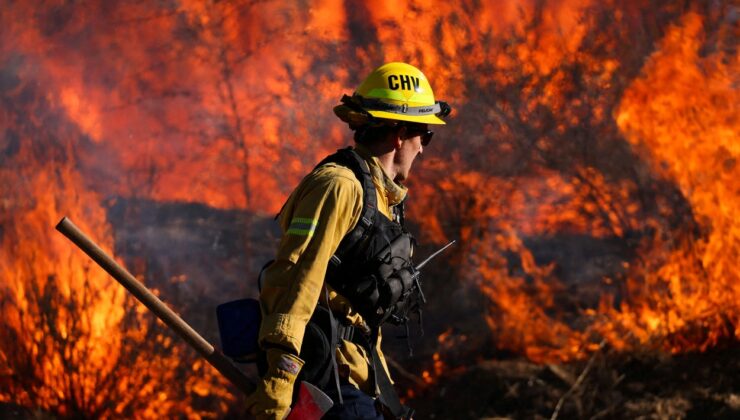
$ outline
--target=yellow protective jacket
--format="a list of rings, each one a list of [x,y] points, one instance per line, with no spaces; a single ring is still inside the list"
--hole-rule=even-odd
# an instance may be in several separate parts
[[[268,370],[257,391],[249,400],[252,413],[259,418],[281,418],[290,406],[294,381],[303,362],[297,356],[300,352],[306,326],[319,301],[324,302],[323,288],[327,265],[342,239],[358,222],[363,205],[361,183],[350,169],[333,163],[328,163],[317,168],[304,178],[286,202],[279,219],[283,234],[275,261],[265,270],[260,298],[263,318],[259,335],[260,345],[268,351]],[[369,375],[370,356],[362,347],[344,340],[335,352],[341,376],[367,394],[376,396]],[[387,217],[391,217],[392,207],[401,202],[406,194],[406,189],[391,180],[374,157],[359,144],[356,149],[370,167],[377,194],[378,208]],[[354,325],[362,325],[364,321],[352,308],[347,299],[330,290],[329,305],[335,314],[343,316]],[[378,352],[386,371],[387,367],[378,340]]]

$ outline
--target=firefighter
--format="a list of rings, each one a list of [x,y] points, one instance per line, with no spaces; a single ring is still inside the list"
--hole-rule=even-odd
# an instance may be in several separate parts
[[[386,322],[402,322],[418,300],[410,273],[413,239],[402,226],[402,204],[408,191],[402,183],[408,178],[413,162],[429,143],[433,135],[428,126],[445,124],[442,118],[450,113],[447,103],[435,101],[431,86],[422,72],[409,64],[394,62],[376,68],[351,96],[345,95],[333,112],[354,131],[355,146],[328,157],[306,176],[288,198],[279,215],[279,222],[283,233],[275,260],[263,270],[260,300],[262,316],[258,343],[263,352],[258,389],[249,399],[250,411],[258,418],[282,419],[289,412],[297,380],[307,380],[325,391],[336,402],[325,418],[357,418],[410,417],[412,412],[398,402],[380,346],[380,326]]]

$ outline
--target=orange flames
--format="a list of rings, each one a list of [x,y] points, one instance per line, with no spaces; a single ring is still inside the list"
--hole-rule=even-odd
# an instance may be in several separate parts
[[[325,0],[298,7],[291,2],[185,1],[162,4],[114,2],[14,3],[0,14],[3,36],[0,51],[0,208],[2,341],[0,348],[0,399],[67,415],[157,417],[183,413],[194,417],[225,413],[230,398],[222,392],[223,381],[167,336],[112,283],[51,230],[61,215],[71,215],[110,250],[114,235],[101,203],[111,197],[202,203],[218,209],[242,209],[252,214],[273,214],[304,173],[331,150],[349,143],[350,134],[329,111],[343,93],[350,93],[369,69],[385,61],[406,60],[426,71],[438,96],[453,103],[457,111],[415,168],[408,218],[419,223],[422,239],[434,243],[457,237],[461,245],[452,259],[457,282],[481,291],[486,307],[484,315],[494,346],[541,362],[577,359],[595,349],[602,340],[627,351],[641,345],[676,352],[702,349],[740,337],[738,189],[738,69],[736,9],[727,1],[685,6],[668,2],[521,1],[428,3],[400,0],[364,4]],[[425,380],[431,381],[448,368],[444,355],[460,341],[443,335]]]
[[[666,34],[637,77],[625,91],[614,117],[620,130],[638,154],[648,161],[649,168],[623,166],[627,171],[654,171],[660,185],[676,185],[676,197],[685,197],[690,211],[681,208],[682,201],[655,189],[658,197],[650,213],[646,213],[644,175],[608,178],[593,167],[526,170],[524,176],[491,177],[480,171],[458,171],[465,164],[458,160],[433,163],[432,185],[422,188],[423,194],[455,202],[451,209],[438,209],[436,217],[425,220],[431,238],[444,238],[452,232],[463,240],[468,260],[464,267],[492,304],[487,320],[500,348],[523,353],[536,362],[580,358],[604,339],[618,350],[644,346],[677,352],[706,349],[724,339],[740,338],[737,257],[737,208],[739,203],[735,179],[738,127],[738,108],[736,34],[728,20],[689,12],[667,28]],[[551,237],[564,234],[587,234],[591,238],[612,238],[630,247],[639,258],[607,261],[612,267],[597,278],[603,286],[596,303],[569,312],[563,309],[583,291],[562,282],[557,273],[557,262],[539,263],[524,238],[541,235]],[[557,159],[546,139],[531,146],[545,159]],[[552,106],[568,118],[562,96],[556,95]],[[706,52],[708,25],[711,29],[713,50]],[[608,118],[596,106],[592,119]],[[603,69],[606,75],[615,73],[611,64]],[[445,180],[438,180],[446,173],[455,173]]]
[[[634,147],[644,151],[654,171],[677,185],[690,204],[701,234],[698,238],[679,234],[650,238],[644,245],[646,265],[630,269],[631,277],[643,279],[642,284],[629,285],[636,302],[613,316],[642,342],[661,337],[668,337],[666,345],[670,350],[705,349],[724,337],[740,338],[740,269],[736,266],[740,248],[740,194],[736,161],[740,155],[738,136],[740,132],[738,77],[740,66],[740,55],[721,50],[737,43],[737,31],[726,25],[716,35],[717,51],[702,52],[707,19],[695,13],[689,13],[668,31],[657,52],[648,60],[641,77],[632,84],[625,94],[616,116],[620,128]]]
[[[61,124],[55,133],[47,137],[43,125],[14,126],[11,140],[17,143],[0,170],[0,183],[4,192],[0,217],[1,224],[0,271],[3,281],[0,288],[0,402],[9,402],[52,412],[64,417],[125,417],[158,418],[174,416],[200,417],[226,411],[226,403],[232,399],[224,390],[225,381],[213,370],[162,332],[164,328],[156,325],[143,307],[127,297],[125,291],[64,238],[52,229],[63,214],[80,221],[82,229],[92,233],[109,253],[113,239],[99,195],[85,189],[75,166],[73,143],[54,140],[75,132]],[[206,396],[217,396],[221,401],[208,405],[194,402]],[[45,141],[42,147],[29,137],[29,133]],[[11,111],[6,116],[17,118]]]
[[[448,329],[437,337],[439,351],[435,352],[432,357],[432,369],[423,371],[421,376],[424,383],[428,385],[434,383],[436,379],[448,370],[446,363],[442,359],[442,354],[443,354],[458,346],[464,346],[468,338],[464,335],[453,335],[452,329]]]

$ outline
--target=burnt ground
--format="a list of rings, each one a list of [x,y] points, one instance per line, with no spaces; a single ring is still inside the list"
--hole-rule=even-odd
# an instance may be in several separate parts
[[[521,359],[481,361],[471,365],[451,370],[407,403],[416,409],[418,419],[479,419],[492,418],[529,419],[550,419],[562,397],[563,402],[556,416],[560,419],[740,419],[740,343],[735,342],[706,352],[673,356],[654,354],[619,354],[603,351],[595,355],[588,370],[589,361],[560,365],[538,365]],[[400,382],[411,384],[406,377]],[[577,380],[586,369],[581,382]]]
[[[417,396],[405,402],[416,409],[415,419],[550,419],[562,397],[567,394],[557,415],[559,419],[740,419],[740,343],[735,342],[706,352],[672,356],[656,354],[618,354],[605,351],[597,353],[580,383],[576,383],[590,361],[559,365],[538,365],[522,359],[496,360],[484,360],[467,366],[451,369],[433,384],[418,392]],[[0,402],[0,419],[52,419],[55,415]],[[413,378],[394,372],[399,388],[418,388]],[[245,414],[244,409],[234,409],[227,414],[227,418],[242,418]]]
[[[50,413],[46,413],[39,410],[33,410],[11,403],[0,403],[0,419],[6,420],[35,419],[41,420],[42,419],[50,419],[55,418]]]

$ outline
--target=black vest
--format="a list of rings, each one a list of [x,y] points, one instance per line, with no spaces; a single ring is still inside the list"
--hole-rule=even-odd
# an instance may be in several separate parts
[[[394,207],[394,222],[377,210],[376,189],[367,163],[352,148],[341,149],[324,159],[317,166],[333,163],[349,168],[361,183],[363,192],[363,206],[359,220],[356,225],[342,240],[327,266],[326,281],[336,291],[349,300],[352,307],[362,315],[371,330],[369,334],[360,333],[354,334],[354,327],[345,325],[333,317],[330,311],[318,306],[307,326],[300,357],[306,361],[300,377],[325,389],[330,386],[332,372],[340,405],[342,402],[338,370],[334,350],[341,339],[347,339],[365,347],[371,358],[371,369],[373,381],[379,392],[379,400],[395,418],[412,418],[413,411],[401,403],[382,365],[376,348],[379,328],[385,322],[400,324],[408,321],[408,312],[419,308],[421,290],[415,286],[413,278],[414,269],[411,261],[414,239],[403,227],[403,204]],[[324,297],[328,306],[328,291]]]
[[[404,302],[413,289],[411,256],[415,240],[402,225],[402,203],[394,208],[395,221],[388,218],[377,209],[376,189],[367,163],[353,148],[345,148],[324,159],[318,166],[331,162],[351,169],[361,184],[363,191],[363,207],[359,220],[354,228],[341,241],[327,268],[326,280],[331,287],[349,300],[355,310],[359,311],[370,327],[376,327],[385,322],[400,323],[404,321],[398,312],[399,306],[405,306]]]

